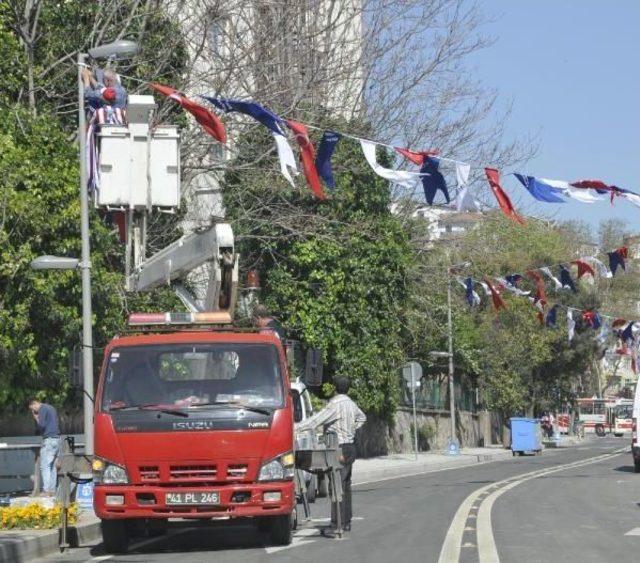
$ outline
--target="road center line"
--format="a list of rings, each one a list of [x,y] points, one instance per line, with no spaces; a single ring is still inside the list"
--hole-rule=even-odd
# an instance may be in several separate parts
[[[471,493],[461,504],[455,514],[448,530],[439,556],[438,563],[456,563],[460,560],[461,546],[464,532],[471,510],[478,499],[480,503],[477,526],[478,546],[481,563],[499,561],[491,526],[491,507],[498,496],[525,481],[551,473],[597,462],[628,451],[626,447],[616,451],[591,458],[554,467],[529,472],[486,485]]]

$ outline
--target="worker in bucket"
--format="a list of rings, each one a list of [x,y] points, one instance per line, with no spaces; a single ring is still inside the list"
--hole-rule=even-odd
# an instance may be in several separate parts
[[[349,379],[339,376],[334,379],[335,393],[325,408],[320,411],[310,418],[296,425],[297,432],[323,427],[330,421],[329,429],[337,434],[340,450],[340,472],[343,494],[343,499],[341,505],[341,521],[345,531],[351,531],[352,507],[352,493],[351,488],[352,466],[356,458],[355,436],[357,431],[366,421],[366,416],[351,398],[347,394],[350,387]],[[332,525],[336,525],[336,516],[332,507]],[[330,537],[334,534],[331,530],[323,533],[323,535]]]
[[[102,74],[102,82],[99,82],[92,72],[87,68],[83,68],[82,75],[85,91],[85,99],[90,108],[95,110],[108,105],[116,109],[125,110],[127,103],[127,93],[118,80],[118,76],[113,70],[105,70]]]

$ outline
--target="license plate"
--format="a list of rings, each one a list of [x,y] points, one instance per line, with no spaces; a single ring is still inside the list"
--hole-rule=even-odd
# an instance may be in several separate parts
[[[165,494],[165,501],[167,505],[219,505],[219,492],[170,492]]]

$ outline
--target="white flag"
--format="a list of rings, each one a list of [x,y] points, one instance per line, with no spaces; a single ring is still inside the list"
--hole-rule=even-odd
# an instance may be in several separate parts
[[[573,199],[586,203],[592,203],[601,200],[602,196],[593,190],[589,190],[580,188],[575,188],[565,181],[554,180],[550,179],[540,178],[540,180],[554,188],[561,190],[564,195]]]
[[[544,267],[539,269],[546,274],[554,283],[556,291],[557,290],[564,288],[563,287],[562,283],[552,274],[550,268],[548,267]]]
[[[574,337],[575,333],[575,329],[576,323],[573,318],[573,314],[571,309],[567,309],[567,325],[568,337],[568,341],[571,342]]]
[[[604,263],[595,257],[590,256],[583,259],[584,260],[590,261],[594,264],[599,275],[606,278],[613,278],[612,274]]]
[[[506,289],[519,296],[527,296],[532,292],[522,290],[510,283],[503,277],[496,277],[495,279]]]
[[[394,170],[383,167],[377,163],[376,154],[376,143],[364,139],[360,139],[360,143],[365,157],[368,163],[376,174],[386,179],[395,184],[397,184],[409,189],[414,189],[419,181],[421,177],[420,173],[405,171]]]
[[[285,136],[273,133],[277,148],[281,171],[283,175],[294,188],[295,185],[289,169],[297,176],[298,172],[295,156]]]
[[[452,203],[455,207],[458,212],[476,212],[480,211],[480,205],[478,201],[473,197],[469,190],[468,186],[464,186],[458,193],[456,197]]]
[[[478,283],[481,285],[484,291],[486,296],[492,296],[492,294],[488,286],[485,282],[479,281]]]

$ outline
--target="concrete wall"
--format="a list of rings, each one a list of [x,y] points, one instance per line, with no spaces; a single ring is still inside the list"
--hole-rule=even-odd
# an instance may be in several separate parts
[[[33,436],[35,432],[35,423],[30,412],[25,408],[24,413],[14,414],[10,414],[4,413],[0,414],[0,436]],[[62,434],[81,434],[83,431],[83,415],[81,411],[70,410],[70,411],[59,410],[58,411],[60,430]]]
[[[411,409],[400,406],[391,424],[375,416],[370,414],[366,424],[359,432],[357,441],[360,456],[367,457],[397,453],[413,452],[413,418]],[[476,447],[502,443],[500,419],[493,413],[483,411],[477,414],[464,411],[458,413],[456,423],[457,437],[462,447]],[[448,411],[417,410],[417,418],[419,449],[423,451],[444,449],[450,436],[450,419]]]

